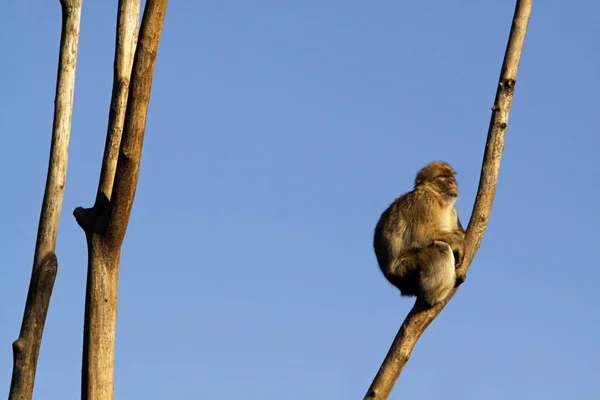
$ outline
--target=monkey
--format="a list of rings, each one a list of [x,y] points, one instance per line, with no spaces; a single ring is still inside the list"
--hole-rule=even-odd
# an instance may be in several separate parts
[[[416,296],[418,302],[426,308],[432,307],[445,299],[456,284],[456,270],[463,260],[465,245],[465,232],[461,224],[454,204],[458,197],[458,186],[455,179],[456,173],[448,163],[441,161],[434,161],[422,168],[416,175],[414,189],[397,198],[381,215],[374,232],[373,246],[378,264],[383,274],[390,283],[400,290],[402,296]]]

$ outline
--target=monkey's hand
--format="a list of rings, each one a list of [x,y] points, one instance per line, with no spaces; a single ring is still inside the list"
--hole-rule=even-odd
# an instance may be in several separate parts
[[[434,241],[441,241],[447,243],[451,248],[453,252],[455,259],[455,267],[458,268],[462,263],[464,255],[465,241],[465,233],[460,230],[456,230],[451,232],[446,232],[439,234],[437,238],[434,239]]]
[[[465,232],[461,230],[455,230],[454,233],[455,242],[451,246],[453,250],[455,258],[455,267],[458,268],[462,264],[464,257],[464,253],[466,244],[465,237]]]
[[[453,251],[455,259],[455,268],[458,268],[462,264],[464,256],[464,248],[460,248],[462,249],[456,249]]]

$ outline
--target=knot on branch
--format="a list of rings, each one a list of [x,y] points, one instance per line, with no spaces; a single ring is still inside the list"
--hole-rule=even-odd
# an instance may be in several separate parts
[[[22,352],[23,352],[24,347],[24,343],[22,338],[19,338],[12,343],[13,357],[16,360],[17,355]]]
[[[515,79],[506,78],[508,79],[504,79],[499,82],[499,90],[501,90],[510,93],[511,95],[514,91],[516,83]]]
[[[52,252],[47,254],[42,261],[40,267],[40,276],[43,276],[47,274],[52,274],[56,275],[58,268],[58,262],[56,254]]]
[[[86,234],[98,234],[102,236],[105,234],[110,208],[110,202],[104,193],[100,193],[96,200],[96,202],[92,208],[88,208],[78,207],[74,210],[73,214],[79,226],[83,229]]]

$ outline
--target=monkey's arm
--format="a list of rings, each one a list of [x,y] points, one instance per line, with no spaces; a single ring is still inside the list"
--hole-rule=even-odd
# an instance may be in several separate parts
[[[465,241],[465,233],[462,231],[457,229],[452,231],[440,231],[435,234],[432,241],[442,241],[448,243],[454,251],[456,246],[456,248],[464,247]]]
[[[444,241],[450,245],[453,251],[455,258],[455,263],[456,267],[459,267],[463,260],[464,255],[465,241],[465,231],[460,221],[456,208],[453,208],[452,211],[455,217],[455,224],[454,229],[450,232],[445,233],[441,234],[446,238],[440,240]]]

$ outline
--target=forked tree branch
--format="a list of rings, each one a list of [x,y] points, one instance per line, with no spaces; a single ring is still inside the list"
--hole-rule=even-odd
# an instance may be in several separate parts
[[[82,399],[112,398],[114,381],[114,349],[118,279],[118,257],[106,259],[102,238],[110,208],[110,201],[123,129],[132,68],[137,43],[140,9],[140,0],[119,0],[118,7],[114,63],[113,86],[106,140],[96,199],[93,207],[86,209],[79,207],[74,212],[77,221],[86,234],[88,251],[88,270],[85,306],[82,375]]]
[[[9,395],[9,400],[28,400],[32,398],[37,362],[46,318],[58,266],[55,249],[65,185],[72,114],[72,109],[81,12],[81,0],[61,0],[62,16],[62,23],[60,49],[55,100],[54,118],[48,171],[38,230],[31,278],[19,337],[13,344],[14,365]]]
[[[108,126],[97,194],[94,206],[90,208],[78,207],[74,212],[77,222],[88,236],[96,232],[104,231],[109,209],[109,203],[111,199],[124,123],[132,69],[137,42],[140,11],[140,0],[119,0],[118,7],[112,95],[109,113]]]
[[[492,112],[483,161],[479,186],[470,221],[466,233],[466,249],[463,263],[457,271],[459,282],[464,281],[467,271],[482,240],[492,208],[509,115],[515,87],[516,77],[524,42],[533,0],[517,0],[514,16]],[[415,304],[405,319],[390,348],[387,355],[366,394],[365,399],[381,400],[387,399],[396,381],[407,362],[419,337],[442,310],[459,287],[456,287],[445,301],[427,310],[422,309]]]
[[[137,22],[139,18],[139,0],[120,0],[115,59],[115,72],[108,132],[100,180],[95,205],[89,209],[77,208],[73,214],[85,232],[88,246],[88,275],[86,293],[82,377],[82,400],[112,400],[114,389],[114,360],[120,254],[124,236],[128,224],[137,184],[141,159],[143,139],[156,57],[168,0],[147,0],[136,47]],[[134,47],[135,51],[132,64],[131,52]]]
[[[130,216],[138,180],[144,134],[154,72],[154,68],[168,0],[147,0],[144,11],[133,67],[125,117],[123,136],[121,141],[111,200],[111,211],[108,216],[106,238],[119,246],[123,240]]]

